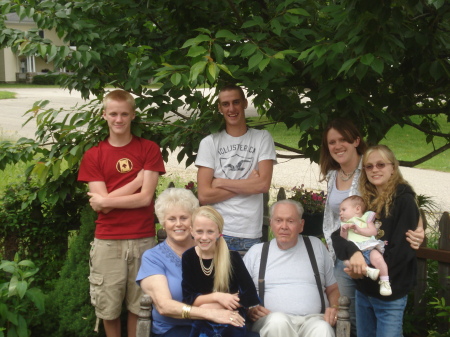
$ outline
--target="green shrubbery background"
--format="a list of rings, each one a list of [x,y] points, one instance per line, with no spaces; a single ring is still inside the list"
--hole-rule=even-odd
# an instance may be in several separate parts
[[[39,187],[29,179],[23,183],[14,183],[6,187],[0,200],[0,254],[3,260],[12,260],[17,252],[20,256],[20,260],[31,259],[40,270],[34,276],[33,286],[42,290],[45,294],[45,314],[33,312],[29,326],[32,336],[77,337],[105,336],[102,324],[99,325],[99,333],[94,332],[96,319],[94,310],[90,303],[88,275],[89,275],[89,257],[90,243],[94,236],[96,214],[90,207],[83,188],[59,205],[39,201]],[[429,336],[437,337],[450,336],[450,334],[440,334],[436,333],[437,321],[447,318],[437,316],[446,312],[432,304],[439,288],[437,263],[430,261],[428,269],[428,289],[421,300],[429,304],[423,317],[415,317],[411,297],[405,314],[404,327],[405,336],[415,336],[414,323],[421,320],[429,332]],[[436,230],[430,230],[428,234],[428,246],[436,249],[439,236]],[[158,187],[158,193],[167,187],[168,181],[162,178]],[[177,187],[184,187],[187,183],[179,179],[174,182]],[[8,275],[0,273],[0,285]],[[0,335],[4,327],[0,326]],[[124,331],[127,324],[122,324]],[[0,308],[3,301],[0,297]],[[0,309],[0,323],[2,313]]]
[[[93,332],[96,321],[94,309],[90,303],[88,275],[89,275],[89,257],[90,243],[93,239],[94,235],[96,214],[88,205],[82,207],[80,223],[81,221],[81,226],[77,234],[72,237],[70,241],[70,248],[63,266],[60,273],[60,277],[56,281],[54,289],[48,293],[46,304],[47,312],[40,326],[36,328],[36,336],[51,336],[55,337],[104,336],[103,328],[98,335]]]
[[[40,85],[55,85],[59,83],[59,81],[63,80],[70,75],[62,74],[46,74],[44,75],[35,75],[33,78],[33,84]]]
[[[33,84],[46,85],[55,85],[57,80],[57,77],[59,76],[55,75],[46,74],[44,75],[35,75],[33,78]]]

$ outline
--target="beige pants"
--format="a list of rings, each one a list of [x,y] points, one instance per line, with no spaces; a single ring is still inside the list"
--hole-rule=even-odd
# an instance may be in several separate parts
[[[284,337],[335,337],[334,329],[328,323],[324,321],[322,314],[317,314],[302,316],[289,315],[279,312],[275,312],[261,318],[253,324],[252,331],[259,332],[261,337],[281,336]]]
[[[136,283],[136,278],[141,262],[142,255],[146,250],[155,246],[155,237],[130,240],[104,240],[96,239],[91,243],[90,260],[90,288],[91,302],[95,307],[97,317],[106,320],[112,320],[119,317],[122,309],[122,303],[125,299],[127,308],[133,314],[138,314],[140,299],[143,293],[141,289]]]

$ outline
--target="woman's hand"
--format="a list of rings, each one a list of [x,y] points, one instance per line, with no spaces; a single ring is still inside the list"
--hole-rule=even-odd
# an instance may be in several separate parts
[[[245,321],[243,317],[236,311],[222,309],[218,309],[214,310],[214,308],[212,312],[212,316],[210,320],[216,323],[225,324],[229,324],[234,326],[241,327],[245,326]]]
[[[422,218],[420,215],[418,225],[415,231],[409,230],[406,234],[406,239],[410,244],[412,249],[418,250],[420,246],[423,242],[425,237],[425,233],[423,227],[423,223]]]
[[[216,292],[215,294],[214,292],[214,299],[215,301],[223,306],[223,308],[230,310],[235,310],[239,308],[241,306],[239,302],[239,298],[237,292],[236,294],[232,294],[220,292]]]
[[[353,278],[360,278],[364,276],[364,271],[366,270],[367,266],[363,254],[359,251],[358,251],[353,254],[349,260],[351,268],[344,268],[344,270],[347,274]]]

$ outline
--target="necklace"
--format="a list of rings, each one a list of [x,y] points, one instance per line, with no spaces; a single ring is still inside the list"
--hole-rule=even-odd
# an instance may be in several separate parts
[[[214,260],[211,261],[211,263],[210,267],[206,268],[203,263],[202,258],[200,253],[199,258],[200,264],[202,271],[206,276],[210,276],[211,275],[214,268]]]
[[[347,174],[347,173],[344,172],[342,168],[341,168],[340,172],[340,176],[341,180],[346,181],[350,180],[356,171],[356,169],[352,172]]]

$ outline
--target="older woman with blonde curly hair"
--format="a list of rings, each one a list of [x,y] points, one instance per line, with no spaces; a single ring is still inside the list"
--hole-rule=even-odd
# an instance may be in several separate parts
[[[182,280],[182,254],[188,249],[194,246],[194,241],[191,235],[191,219],[193,211],[199,207],[199,202],[190,190],[179,188],[169,188],[160,194],[155,203],[155,212],[167,234],[166,240],[155,247],[145,252],[142,258],[142,263],[137,277],[137,281],[145,293],[151,296],[153,303],[153,313],[152,336],[165,337],[174,336],[178,337],[189,336],[193,319],[207,320],[223,324],[231,324],[237,326],[244,326],[244,320],[241,315],[236,315],[233,310],[205,308],[187,305],[182,302],[183,297],[181,284]]]
[[[408,294],[415,284],[417,271],[416,258],[416,252],[404,238],[406,231],[416,229],[420,215],[413,189],[403,177],[399,169],[399,163],[392,151],[386,145],[378,145],[369,148],[365,153],[362,160],[363,169],[359,181],[359,187],[361,194],[369,209],[377,213],[377,219],[379,226],[377,238],[386,242],[385,251],[383,257],[388,267],[390,287],[392,288],[392,296],[382,296],[379,292],[378,284],[386,280],[374,281],[369,278],[356,279],[356,316],[358,337],[393,337],[402,335],[403,312],[406,306]],[[354,244],[340,237],[339,233],[335,232],[332,236],[334,249],[338,258],[343,260],[351,258],[353,255],[362,254]],[[352,269],[353,274],[362,275],[362,270],[366,263],[362,262],[359,266],[355,264]]]

